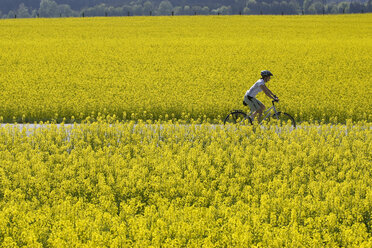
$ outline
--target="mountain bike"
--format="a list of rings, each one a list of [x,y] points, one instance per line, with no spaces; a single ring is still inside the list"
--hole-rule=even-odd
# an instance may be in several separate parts
[[[279,102],[274,100],[272,102],[272,106],[263,113],[264,118],[263,118],[259,124],[261,125],[264,121],[270,121],[272,122],[273,120],[278,122],[280,126],[284,125],[289,124],[295,128],[296,127],[296,123],[293,117],[287,113],[283,112],[278,112],[275,105],[275,102]],[[243,124],[245,123],[253,125],[252,119],[248,117],[250,116],[252,112],[248,114],[246,113],[242,110],[233,110],[228,114],[224,120],[224,124],[239,124],[237,123]]]

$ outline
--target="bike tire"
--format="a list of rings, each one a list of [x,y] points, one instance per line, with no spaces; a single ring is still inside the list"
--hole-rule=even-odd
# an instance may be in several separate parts
[[[287,113],[283,112],[277,112],[277,113],[272,115],[271,118],[275,120],[275,119],[279,121],[280,122],[280,126],[282,126],[288,123],[290,123],[294,128],[296,127],[296,123],[293,117]]]
[[[234,110],[228,114],[224,120],[224,123],[225,125],[230,123],[231,124],[235,124],[239,123],[243,124],[245,120],[248,120],[249,123],[252,124],[251,120],[248,118],[246,113],[240,110]]]

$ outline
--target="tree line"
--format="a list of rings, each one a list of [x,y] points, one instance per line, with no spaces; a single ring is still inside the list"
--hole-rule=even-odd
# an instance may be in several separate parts
[[[133,16],[150,15],[206,15],[269,14],[327,14],[350,13],[359,13],[372,12],[372,0],[362,0],[358,1],[348,0],[1,0],[0,13],[0,18],[20,18],[43,17],[67,17],[90,16],[124,16],[129,15]]]

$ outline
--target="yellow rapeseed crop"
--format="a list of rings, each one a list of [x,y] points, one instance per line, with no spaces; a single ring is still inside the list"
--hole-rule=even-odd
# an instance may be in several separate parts
[[[372,177],[371,170],[372,146],[371,59],[372,45],[371,14],[340,16],[221,16],[93,18],[0,20],[0,122],[78,121],[84,120],[82,125],[58,127],[54,124],[30,130],[8,125],[0,127],[0,247],[372,247]],[[279,108],[295,116],[300,128],[268,126],[226,126],[209,124],[220,122],[230,109],[239,108],[245,91],[257,80],[262,69],[270,69],[275,75],[268,87],[280,97]],[[313,121],[344,123],[316,125]],[[258,95],[263,102],[269,104],[263,95]]]
[[[372,177],[371,172],[372,126],[366,123],[341,125],[305,126],[294,131],[284,128],[279,132],[272,128],[254,129],[250,126],[216,126],[208,124],[196,125],[117,123],[96,122],[79,126],[58,128],[53,124],[46,128],[18,131],[17,127],[6,126],[0,129],[0,244],[4,247],[349,247],[371,247]]]
[[[22,121],[61,120],[65,117],[66,121],[81,120],[88,116],[95,116],[99,113],[114,115],[122,119],[166,119],[166,115],[185,120],[210,118],[214,122],[221,120],[230,109],[241,108],[243,94],[259,77],[259,72],[264,69],[270,69],[275,76],[268,85],[281,99],[280,108],[296,117],[297,121],[323,120],[338,123],[348,119],[371,121],[372,103],[371,83],[372,25],[372,14],[357,15],[313,16],[211,16],[90,18],[46,19],[0,20],[0,114],[5,122]],[[258,96],[269,104],[264,95]]]

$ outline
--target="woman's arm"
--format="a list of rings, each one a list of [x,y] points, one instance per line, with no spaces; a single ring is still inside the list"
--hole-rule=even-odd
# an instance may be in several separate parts
[[[262,85],[260,86],[263,91],[266,95],[274,100],[277,100],[277,97],[265,86],[267,85]]]

